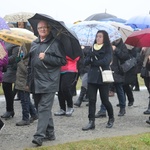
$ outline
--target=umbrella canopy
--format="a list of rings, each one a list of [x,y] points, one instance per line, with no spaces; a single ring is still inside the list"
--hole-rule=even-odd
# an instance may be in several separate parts
[[[35,13],[25,12],[18,12],[16,13],[8,14],[4,16],[4,19],[8,22],[27,22],[30,17],[31,19],[32,15],[33,17]]]
[[[139,31],[135,31],[126,39],[125,43],[131,45],[135,47],[150,47],[150,28],[146,29],[144,29]]]
[[[5,48],[3,46],[1,40],[0,43],[0,59],[3,59],[7,54]]]
[[[20,28],[10,28],[10,30],[5,29],[1,30],[0,31],[0,39],[1,39],[9,43],[16,44],[16,45],[20,45],[20,46],[24,44],[22,43],[30,43],[37,38],[32,32],[26,29]]]
[[[111,25],[117,28],[117,29],[120,33],[123,40],[125,43],[125,41],[129,35],[131,35],[133,33],[134,29],[127,25],[121,23],[115,22],[110,22]]]
[[[130,25],[132,28],[137,29],[137,28],[141,29],[150,28],[150,15],[136,15],[138,16],[134,16],[127,20],[125,24]]]
[[[113,17],[114,18],[107,18],[99,20],[101,21],[110,21],[122,23],[125,23],[127,21],[125,19]]]
[[[86,18],[85,21],[89,21],[94,20],[99,21],[103,19],[110,18],[118,18],[116,16],[106,13],[98,13],[94,14]]]
[[[57,39],[63,44],[64,50],[67,56],[68,55],[70,58],[75,59],[77,57],[82,55],[81,47],[79,43],[78,39],[75,33],[74,33],[68,28],[67,27],[64,23],[65,22],[54,20],[51,16],[44,14],[40,14],[36,13],[32,18],[28,19],[28,20],[31,25],[35,35],[38,36],[37,25],[40,20],[43,20],[48,21],[48,22],[52,28],[51,31],[55,39]]]
[[[9,29],[9,27],[6,22],[1,16],[0,19],[0,30],[5,29]]]
[[[76,24],[70,28],[71,30],[75,32],[78,37],[80,44],[80,45],[87,46],[92,46],[95,39],[96,34],[98,30],[103,30],[107,31],[108,34],[111,42],[112,42],[122,37],[121,36],[121,35],[117,29],[109,24],[110,23],[106,23],[97,21],[85,21],[81,22],[77,24]]]

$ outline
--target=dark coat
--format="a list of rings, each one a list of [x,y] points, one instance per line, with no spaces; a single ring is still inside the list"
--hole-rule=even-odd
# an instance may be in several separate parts
[[[31,48],[29,54],[29,58],[28,77],[28,81],[27,85],[29,85],[31,93],[44,93],[55,92],[59,90],[60,71],[60,68],[61,66],[66,64],[66,60],[63,49],[62,48],[60,45],[60,44],[56,39],[54,40],[50,35],[42,42],[41,43],[39,38],[32,43]],[[39,58],[39,54],[40,52],[44,52],[46,49],[44,60],[41,61]],[[50,44],[50,46],[47,50],[47,48]]]
[[[125,80],[125,74],[123,74],[119,68],[119,60],[121,64],[125,62],[125,60],[129,59],[130,58],[129,55],[128,50],[126,46],[123,42],[122,39],[116,46],[115,44],[116,48],[113,52],[113,60],[111,66],[112,71],[114,71],[113,75],[114,77],[114,82],[119,83],[123,83]]]
[[[8,51],[8,61],[7,70],[8,71],[4,72],[3,79],[2,78],[3,82],[14,83],[16,79],[17,61],[16,63],[16,61],[17,55],[18,57],[19,46],[13,44],[7,43],[5,43],[6,50]]]
[[[24,91],[28,91],[26,87],[27,75],[27,70],[28,58],[24,59],[22,59],[19,63],[18,61],[17,67],[16,80],[15,85],[15,89],[21,90]]]
[[[27,69],[29,56],[29,52],[28,54],[29,50],[26,48],[28,48],[32,45],[31,44],[27,44],[21,47],[22,52],[23,50],[23,54],[22,56],[20,52],[19,54],[19,58],[20,60],[17,64],[17,71],[16,76],[15,89],[16,89],[29,92],[30,91],[26,88],[27,76]]]
[[[88,46],[86,46],[83,50],[82,48],[83,54],[80,58],[77,64],[78,71],[79,75],[83,75],[88,72],[88,71],[90,67],[90,65],[86,65],[84,64],[84,60],[87,55],[90,51],[90,47]]]
[[[84,61],[85,66],[86,65],[90,65],[90,67],[88,73],[88,83],[103,84],[101,72],[99,67],[101,67],[103,71],[104,70],[109,70],[110,68],[110,64],[112,60],[112,48],[111,46],[105,47],[107,46],[103,46],[100,50],[97,51],[93,49],[93,53],[92,51],[92,47],[91,49],[87,56],[86,57]]]

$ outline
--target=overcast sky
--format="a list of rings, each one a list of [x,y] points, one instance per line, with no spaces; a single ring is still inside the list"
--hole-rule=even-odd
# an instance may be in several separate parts
[[[42,13],[47,14],[51,16],[55,19],[63,21],[67,23],[72,23],[79,20],[83,20],[89,16],[96,13],[104,13],[106,9],[107,14],[108,13],[124,19],[128,19],[133,16],[143,14],[149,14],[150,8],[150,0],[4,0],[1,2],[0,9],[0,16],[3,17],[7,14],[23,11],[28,12],[38,13]]]

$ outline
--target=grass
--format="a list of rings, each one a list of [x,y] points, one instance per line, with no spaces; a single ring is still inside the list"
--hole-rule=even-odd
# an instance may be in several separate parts
[[[23,150],[63,150],[61,149],[66,150],[150,150],[150,133],[145,133],[143,134],[134,135],[128,136],[121,136],[109,138],[102,138],[91,140],[86,140],[75,142],[71,142],[63,144],[60,144],[52,146],[45,146],[34,148],[28,148]]]

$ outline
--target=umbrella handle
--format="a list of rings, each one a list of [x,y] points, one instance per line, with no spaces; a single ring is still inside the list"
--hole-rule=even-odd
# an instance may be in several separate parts
[[[44,51],[45,54],[50,47],[54,41],[56,39],[53,39],[53,40],[49,45]]]
[[[46,49],[45,51],[44,49],[44,53],[48,52],[47,51],[50,47],[54,41],[56,39],[53,39],[53,40]],[[44,66],[47,70],[47,67],[42,60],[43,67]]]

